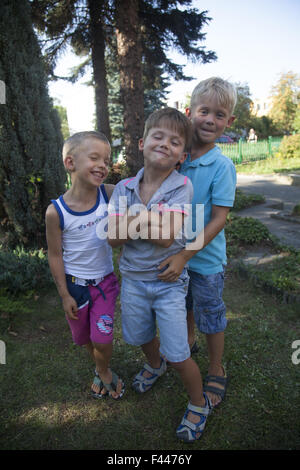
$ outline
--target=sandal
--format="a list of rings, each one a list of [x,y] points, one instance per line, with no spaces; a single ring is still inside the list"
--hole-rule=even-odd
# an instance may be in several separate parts
[[[152,388],[157,379],[166,371],[167,367],[166,360],[163,358],[161,358],[161,364],[160,368],[152,368],[148,363],[144,364],[143,369],[135,377],[132,386],[137,393],[144,393]],[[143,375],[146,370],[151,373],[151,377],[144,377]]]
[[[189,443],[193,442],[201,438],[203,433],[208,415],[212,412],[212,406],[208,397],[203,393],[205,400],[205,407],[194,406],[190,402],[188,405],[185,413],[181,422],[176,431],[176,434],[179,439]],[[189,412],[191,412],[196,415],[200,418],[198,423],[193,423],[187,419]],[[199,436],[196,435],[199,434]]]
[[[223,366],[224,376],[207,375],[205,378],[204,383],[203,391],[205,392],[209,392],[219,396],[221,400],[218,404],[213,406],[215,408],[217,407],[224,401],[229,381],[229,377],[227,375],[224,367]],[[214,387],[213,385],[208,385],[209,382],[214,382],[223,386],[223,388]]]
[[[109,395],[112,399],[116,400],[120,399],[124,395],[125,389],[125,385],[123,381],[119,377],[116,373],[112,371],[112,379],[111,383],[108,384],[102,381],[103,385],[106,389]],[[115,398],[108,392],[113,391],[117,392],[116,391],[118,383],[118,380],[121,380],[122,388],[120,393],[118,397]]]
[[[93,398],[97,399],[101,399],[106,397],[108,394],[108,392],[104,393],[100,393],[103,388],[105,387],[103,382],[99,376],[96,370],[95,371],[95,376],[93,381],[93,385],[94,384],[99,387],[100,392],[98,393],[92,390],[91,389],[91,394]]]

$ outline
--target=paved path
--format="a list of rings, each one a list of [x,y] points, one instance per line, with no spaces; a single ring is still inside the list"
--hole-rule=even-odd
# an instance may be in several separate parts
[[[289,184],[285,178],[273,175],[251,175],[237,174],[237,187],[246,193],[253,193],[265,195],[265,203],[248,208],[238,212],[239,216],[256,218],[266,225],[270,232],[278,237],[283,243],[294,247],[300,250],[300,224],[287,221],[272,217],[278,215],[291,211],[295,205],[300,203],[300,186],[296,186]]]

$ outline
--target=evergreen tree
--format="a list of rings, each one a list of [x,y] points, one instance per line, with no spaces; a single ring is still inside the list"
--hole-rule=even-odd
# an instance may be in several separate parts
[[[33,31],[30,10],[27,0],[2,0],[0,7],[0,79],[4,81],[6,86],[6,105],[0,105],[0,212],[2,229],[6,235],[6,242],[12,245],[37,246],[45,245],[44,224],[44,213],[51,199],[64,191],[65,173],[62,162],[61,151],[63,140],[61,135],[59,118],[48,95],[44,66],[37,39]]]
[[[149,91],[147,98],[148,109],[151,95],[160,101],[163,88],[166,84],[162,78],[163,73],[178,80],[188,80],[192,78],[184,75],[183,67],[171,61],[167,54],[171,48],[177,50],[192,60],[205,63],[217,59],[214,52],[205,50],[199,43],[204,41],[205,35],[200,30],[211,20],[206,15],[206,11],[201,12],[191,7],[192,0],[58,0],[31,0],[35,25],[53,41],[46,51],[52,73],[58,56],[69,43],[77,54],[87,56],[73,75],[72,79],[82,75],[92,61],[93,77],[96,93],[96,112],[98,129],[104,131],[110,139],[110,131],[100,122],[108,122],[107,81],[105,55],[105,48],[109,47],[119,65],[120,81],[120,97],[123,104],[123,114],[126,155],[131,171],[135,171],[142,163],[137,151],[137,142],[143,127],[143,114],[142,103],[145,90]],[[116,48],[113,38],[116,33],[118,39]]]

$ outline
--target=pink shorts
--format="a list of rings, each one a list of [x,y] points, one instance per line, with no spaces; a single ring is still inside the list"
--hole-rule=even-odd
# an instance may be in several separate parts
[[[71,329],[73,340],[77,345],[84,345],[91,342],[103,344],[107,344],[113,342],[113,329],[115,305],[117,297],[119,293],[119,286],[118,281],[114,273],[110,273],[96,286],[88,286],[84,289],[88,289],[87,295],[89,294],[90,298],[90,302],[86,302],[81,308],[80,305],[77,312],[78,320],[72,320],[66,316],[68,322]],[[69,293],[77,300],[74,294],[77,286],[73,286],[75,291]]]

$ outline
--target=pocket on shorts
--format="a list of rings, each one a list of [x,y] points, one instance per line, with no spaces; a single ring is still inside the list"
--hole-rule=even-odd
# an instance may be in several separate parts
[[[92,301],[89,290],[87,286],[83,286],[77,285],[76,284],[72,282],[72,276],[68,275],[66,275],[66,277],[67,287],[70,294],[75,300],[77,304],[78,309],[84,306],[88,301],[89,305]]]

